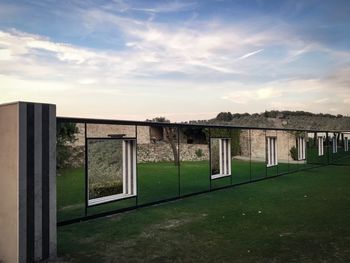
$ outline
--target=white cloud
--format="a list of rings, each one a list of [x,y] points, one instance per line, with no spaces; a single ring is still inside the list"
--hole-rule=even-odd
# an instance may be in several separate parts
[[[227,95],[222,97],[222,99],[229,100],[236,103],[243,104],[250,103],[254,103],[254,101],[268,100],[282,96],[282,92],[278,89],[270,87],[264,87],[266,88],[261,88],[254,90],[239,90],[232,92],[231,92]]]
[[[259,50],[254,51],[246,54],[236,59],[238,60],[245,59],[252,56],[257,54],[263,51],[263,49],[259,49]]]
[[[191,2],[187,1],[187,2],[174,1],[172,2],[167,2],[159,4],[150,8],[134,7],[129,7],[130,10],[146,12],[151,13],[168,13],[186,11],[194,9],[197,5],[195,2]]]
[[[316,99],[315,103],[320,104],[328,103],[330,100],[329,98],[322,98],[317,100]]]
[[[6,77],[6,83],[3,77],[0,89],[1,94],[9,99],[27,95],[28,99],[35,96],[35,86],[48,90],[40,98],[53,94],[61,98],[60,103],[67,97],[68,91],[83,100],[88,100],[92,105],[96,97],[106,100],[114,98],[127,107],[125,97],[138,102],[141,112],[170,112],[188,98],[186,111],[196,113],[195,108],[211,107],[208,112],[219,112],[224,106],[231,111],[238,111],[244,106],[259,110],[267,106],[276,107],[291,106],[308,108],[313,107],[327,111],[328,104],[338,102],[343,112],[348,112],[349,76],[349,69],[337,70],[330,77],[325,77],[323,68],[320,75],[294,74],[285,65],[311,51],[321,50],[335,56],[342,62],[350,57],[348,52],[339,53],[301,39],[285,24],[259,29],[254,21],[241,25],[231,24],[216,20],[207,22],[199,21],[186,21],[170,24],[155,21],[151,19],[132,19],[125,11],[137,8],[146,13],[169,12],[189,8],[184,2],[148,10],[126,4],[123,12],[112,13],[112,9],[83,9],[76,13],[80,18],[89,34],[107,32],[118,36],[122,48],[107,51],[58,42],[42,36],[16,31],[0,32],[0,74]],[[275,57],[269,55],[281,46],[284,51]],[[98,105],[104,108],[108,104],[101,100]],[[327,103],[322,100],[328,96],[333,98]],[[239,109],[235,108],[231,102],[239,103]],[[331,94],[333,89],[337,89],[337,93]],[[164,109],[159,111],[156,107]]]
[[[8,49],[0,49],[0,60],[11,60],[12,54],[11,56],[11,51]]]
[[[128,1],[118,0],[114,0],[103,6],[103,9],[117,11],[122,13],[129,12],[138,12],[155,14],[160,13],[169,13],[187,11],[193,10],[197,6],[197,2],[187,1],[178,1],[180,0],[172,1],[162,1],[158,4],[156,1],[146,2],[147,6],[141,1],[140,3]]]

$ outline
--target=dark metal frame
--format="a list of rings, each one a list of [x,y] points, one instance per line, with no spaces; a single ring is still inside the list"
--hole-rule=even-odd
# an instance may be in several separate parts
[[[176,123],[171,123],[132,121],[100,119],[77,118],[57,117],[57,123],[80,123],[84,124],[85,129],[84,133],[85,137],[85,216],[64,221],[58,222],[58,226],[61,226],[92,219],[105,216],[119,213],[166,202],[185,198],[209,192],[238,186],[273,178],[288,174],[294,173],[300,171],[300,168],[290,171],[290,165],[288,165],[288,172],[278,174],[278,164],[277,166],[277,175],[268,176],[266,161],[268,160],[265,157],[265,176],[257,179],[252,179],[252,137],[251,130],[260,130],[264,131],[265,143],[265,151],[267,151],[266,139],[267,137],[267,131],[293,131],[309,133],[326,133],[327,140],[325,145],[327,150],[327,164],[318,164],[313,167],[307,167],[301,170],[307,170],[331,164],[330,159],[330,144],[328,136],[330,132],[339,133],[345,133],[350,131],[332,131],[316,130],[294,129],[272,128],[266,128],[242,126],[222,125],[200,124]],[[178,171],[178,196],[146,203],[140,205],[138,201],[139,183],[138,177],[137,150],[138,126],[152,126],[177,128]],[[87,143],[89,139],[132,140],[136,140],[136,195],[124,198],[113,200],[98,204],[92,205],[88,205],[88,165],[87,161],[88,155]],[[211,168],[211,139],[219,138],[221,139],[227,137],[211,137],[211,129],[228,129],[232,135],[232,129],[244,130],[248,130],[250,170],[250,176],[248,181],[232,184],[232,170],[230,175],[212,179]],[[180,128],[204,128],[208,129],[209,165],[209,189],[197,192],[181,195],[181,179],[180,134]],[[135,137],[124,137],[120,138],[104,137],[87,137],[87,124],[116,125],[135,126]],[[102,212],[97,214],[88,215],[88,208],[114,202],[120,201],[135,198],[135,205],[106,212]],[[213,188],[212,181],[225,178],[231,177],[229,185]],[[270,136],[278,138],[277,133],[276,136]],[[340,164],[332,164],[335,165],[342,165]]]

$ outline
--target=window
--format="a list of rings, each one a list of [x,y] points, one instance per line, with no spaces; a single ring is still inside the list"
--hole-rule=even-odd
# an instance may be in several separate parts
[[[91,206],[125,198],[136,196],[137,191],[136,186],[136,139],[116,138],[107,138],[97,139],[89,138],[87,141],[87,160],[88,200],[88,206]]]
[[[123,195],[135,195],[136,193],[136,141],[134,140],[124,140],[123,143]]]
[[[222,177],[231,175],[231,140],[227,138],[212,138],[211,141],[211,179],[214,179]]]
[[[337,148],[337,139],[336,134],[332,139],[333,153],[337,153],[338,149]]]
[[[278,164],[277,157],[277,138],[275,137],[267,137],[267,165],[268,167],[275,166]]]
[[[297,140],[298,156],[298,160],[305,160],[306,158],[306,149],[305,138],[303,137],[298,137]]]
[[[319,156],[323,156],[324,154],[324,138],[322,137],[318,137],[318,154]]]
[[[346,136],[344,139],[344,150],[346,153],[349,149],[349,144],[348,139]]]

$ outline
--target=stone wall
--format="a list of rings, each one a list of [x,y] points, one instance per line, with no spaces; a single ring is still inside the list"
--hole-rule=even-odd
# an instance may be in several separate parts
[[[169,143],[161,142],[149,144],[138,144],[138,162],[153,162],[170,161],[174,161],[173,153],[171,147]],[[180,144],[180,161],[194,161],[209,160],[209,150],[208,145],[196,144]],[[199,149],[201,151],[202,155],[197,154]]]
[[[156,143],[142,144],[138,144],[137,147],[138,153],[137,157],[139,163],[150,162],[175,161],[171,147],[169,143],[161,142]],[[180,161],[194,161],[209,160],[209,150],[208,145],[198,144],[180,144]],[[73,146],[75,147],[70,147],[71,155],[65,164],[67,167],[71,167],[75,168],[84,166],[85,158],[85,153],[84,155],[85,147],[83,146]],[[200,150],[201,154],[198,154]]]
[[[252,159],[265,160],[266,148],[266,140],[265,136],[276,136],[277,138],[278,156],[279,160],[286,160],[290,159],[290,149],[296,145],[295,135],[289,132],[283,131],[266,131],[266,135],[264,130],[250,130],[250,137],[249,134],[249,130],[241,130],[240,137],[240,147],[239,156],[244,157],[249,157],[251,148],[251,155]],[[139,150],[139,161],[144,162],[149,161],[153,162],[160,161],[166,161],[173,160],[173,155],[169,143],[163,141],[151,142],[151,126],[138,126],[137,129],[138,144]],[[107,137],[111,134],[124,134],[128,137],[135,137],[136,135],[134,125],[115,125],[93,124],[87,124],[87,137]],[[209,152],[207,144],[191,144],[181,143],[180,151],[181,151],[180,157],[186,161],[192,161],[196,160],[209,159]],[[85,141],[84,134],[85,133],[84,124],[77,124],[79,131],[77,135],[77,141],[72,145],[73,147],[80,146],[78,147],[84,146]],[[199,149],[202,149],[204,157],[198,157],[195,152]],[[81,160],[72,160],[75,165],[82,164]],[[181,133],[181,142],[185,142],[186,140],[185,135]]]
[[[247,157],[251,156],[250,155],[250,147],[249,134],[249,130],[241,130],[240,135],[240,140],[239,144],[240,148],[240,156]]]
[[[87,124],[87,138],[98,137],[107,137],[111,134],[125,134],[126,137],[136,137],[136,125],[127,125],[93,124]],[[138,142],[144,144],[150,142],[150,126],[138,126],[137,129]],[[82,123],[77,123],[77,127],[79,132],[76,135],[77,140],[71,146],[85,146],[85,125]]]
[[[273,136],[277,137],[277,142],[278,160],[286,160],[290,159],[290,149],[294,146],[296,146],[296,137],[292,133],[284,131],[266,131],[266,136]],[[266,151],[266,142],[265,131],[257,130],[251,130],[250,136],[251,138],[251,155],[252,159],[265,159]],[[249,156],[249,150],[242,153],[245,156]],[[241,137],[241,141],[242,139],[245,137]]]

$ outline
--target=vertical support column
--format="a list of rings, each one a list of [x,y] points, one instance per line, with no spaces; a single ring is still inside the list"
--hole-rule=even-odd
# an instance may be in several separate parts
[[[0,105],[0,178],[1,182],[0,187],[0,229],[4,232],[0,236],[0,261],[7,262],[35,262],[55,257],[56,253],[56,110],[55,105],[22,102]]]

